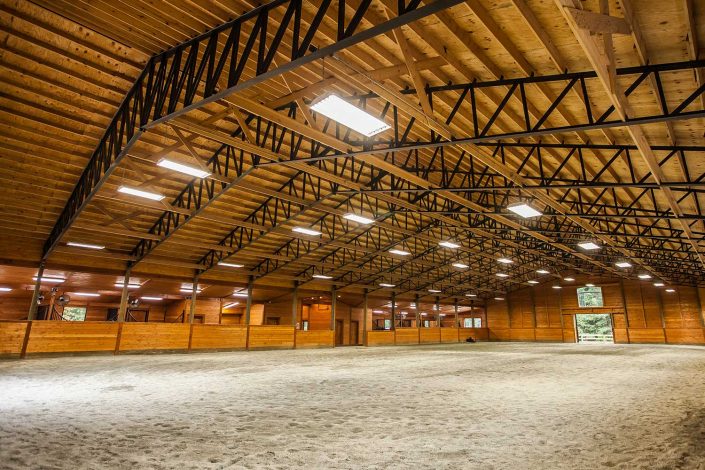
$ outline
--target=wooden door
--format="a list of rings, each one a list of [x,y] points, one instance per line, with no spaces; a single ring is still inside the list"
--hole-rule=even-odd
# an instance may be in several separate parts
[[[342,320],[336,320],[335,325],[335,344],[338,345],[343,345],[344,343],[344,321]]]
[[[357,321],[351,321],[350,332],[350,344],[353,345],[358,345],[359,343],[359,322]]]

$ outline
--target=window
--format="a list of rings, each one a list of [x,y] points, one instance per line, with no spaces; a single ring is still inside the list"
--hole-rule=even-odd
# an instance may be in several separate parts
[[[64,308],[62,315],[63,320],[68,321],[85,321],[86,313],[86,307],[70,307],[68,306]]]
[[[473,327],[476,328],[482,328],[482,319],[479,317],[477,317],[473,319]]]
[[[468,318],[464,318],[464,322],[463,327],[466,328],[473,328],[473,318],[467,317]]]
[[[591,307],[603,307],[603,299],[601,287],[583,287],[577,289],[578,303],[580,308]]]
[[[309,322],[306,320],[304,320],[303,323],[303,331],[308,331],[309,327]]]
[[[390,330],[391,328],[391,319],[385,319],[384,322],[384,329],[386,330]]]

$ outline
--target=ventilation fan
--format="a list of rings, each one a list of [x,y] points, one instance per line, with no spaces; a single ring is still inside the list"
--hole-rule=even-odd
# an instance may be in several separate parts
[[[66,294],[63,294],[59,296],[56,302],[58,305],[63,307],[63,306],[67,305],[70,301],[70,296]]]

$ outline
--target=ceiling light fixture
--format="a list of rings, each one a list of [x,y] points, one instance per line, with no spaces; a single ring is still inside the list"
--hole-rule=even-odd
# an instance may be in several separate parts
[[[572,277],[566,277],[562,279],[565,281],[570,282],[572,282],[576,280]]]
[[[407,256],[411,254],[410,252],[398,249],[391,249],[390,248],[389,253],[398,255],[403,256]]]
[[[373,136],[390,128],[388,124],[365,111],[353,105],[333,93],[324,98],[315,100],[310,106],[310,109],[346,126],[367,137]]]
[[[527,282],[530,284],[539,284],[539,281],[533,280],[528,280]]]
[[[507,209],[524,218],[528,218],[535,217],[543,215],[541,212],[535,209],[528,204],[524,203],[513,204],[508,206]]]
[[[233,292],[232,296],[237,297],[245,298],[248,297],[248,293],[245,291],[237,291]]]
[[[163,297],[149,296],[141,296],[140,298],[141,300],[154,301],[159,301],[163,300]]]
[[[186,293],[192,293],[193,291],[193,289],[191,288],[181,288],[180,291]],[[202,292],[202,290],[197,288],[196,293],[198,294]]]
[[[130,195],[144,198],[156,201],[160,201],[166,197],[163,195],[151,192],[141,190],[125,186],[121,186],[118,188],[118,192]]]
[[[382,310],[376,309],[371,311],[373,312],[371,313],[380,314],[386,313]]]
[[[0,292],[8,292],[12,291],[12,288],[8,287],[0,287]]]
[[[349,220],[363,224],[371,224],[375,222],[375,221],[376,220],[352,213],[347,213],[342,216],[347,220]]]
[[[562,286],[558,285],[553,285],[552,288],[555,289],[562,289]]]
[[[84,297],[99,297],[100,295],[99,293],[83,292],[73,292],[74,295]]]
[[[505,273],[496,273],[497,278],[498,277],[505,278],[509,277],[509,275]]]
[[[440,246],[451,249],[455,249],[460,248],[460,245],[451,241],[442,241],[440,242],[439,243],[439,247]]]
[[[591,251],[600,249],[601,247],[595,243],[591,241],[585,241],[577,244],[582,249]]]
[[[316,236],[320,236],[321,232],[309,228],[301,227],[295,227],[291,230],[294,232],[301,233],[307,235]]]
[[[238,303],[240,302],[231,302],[224,305],[223,304],[223,309],[226,309],[234,307],[240,304]]]
[[[465,294],[466,297],[477,297],[477,294]]]
[[[380,287],[391,288],[395,287],[395,284],[387,283],[379,283],[379,285]]]
[[[586,283],[585,286],[588,287],[594,287],[595,285],[591,283]]]
[[[428,289],[428,292],[431,293],[440,293],[443,291],[436,289]]]
[[[313,278],[322,279],[332,279],[332,276],[321,274],[313,274],[312,276]]]
[[[66,281],[66,279],[64,278],[46,277],[42,277],[40,282],[55,283],[62,283]],[[36,276],[31,279],[36,282],[38,278]]]
[[[669,288],[665,290],[666,292],[670,293],[674,293],[675,291],[675,289],[671,288]]]
[[[211,175],[211,173],[198,168],[193,167],[176,162],[171,160],[166,159],[162,159],[158,161],[157,166],[168,169],[191,176],[198,178],[205,178]]]
[[[664,287],[665,285],[665,283],[661,282],[655,282],[653,285],[656,287]]]
[[[457,262],[455,263],[453,263],[452,266],[453,266],[460,269],[465,269],[469,268],[469,266],[465,264]]]
[[[68,247],[69,246],[81,248],[99,250],[103,250],[106,246],[93,244],[74,242],[67,242]]]
[[[546,275],[544,274],[549,274],[550,272],[548,270],[544,269],[538,269],[536,272],[539,274]]]
[[[219,266],[235,268],[241,268],[245,265],[226,262],[220,261],[222,262],[218,262],[218,264]]]
[[[504,257],[501,257],[497,259],[497,261],[503,264],[512,264],[514,261],[508,258]]]
[[[128,283],[127,286],[128,289],[138,289],[142,287],[141,284]],[[124,283],[115,283],[114,286],[121,289],[124,287]]]
[[[503,301],[504,299],[504,297],[495,297],[494,300],[499,301]]]
[[[653,277],[649,274],[647,273],[643,273],[638,275],[638,278],[642,280],[647,280],[652,278]]]
[[[616,266],[620,268],[628,268],[632,267],[632,264],[626,261],[619,261],[615,263]]]

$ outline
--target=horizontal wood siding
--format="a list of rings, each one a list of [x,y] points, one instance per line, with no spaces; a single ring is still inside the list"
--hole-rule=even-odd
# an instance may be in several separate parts
[[[705,330],[701,329],[665,329],[666,342],[673,344],[705,344]]]
[[[441,343],[458,343],[458,328],[441,328]]]
[[[476,341],[489,341],[489,330],[486,328],[458,328],[459,340],[461,342],[466,342],[467,338],[472,338]]]
[[[395,345],[395,336],[394,331],[367,331],[367,346],[372,346]]]
[[[190,324],[172,323],[123,323],[122,330],[119,346],[119,352],[140,351],[183,350],[187,350],[189,345],[190,328]]]
[[[395,330],[395,340],[397,345],[412,344],[419,344],[419,328],[399,328]]]
[[[294,348],[294,340],[295,330],[293,326],[250,326],[249,335],[249,349],[289,349]]]
[[[534,334],[535,332],[535,341],[548,341],[559,342],[563,341],[563,333],[562,329],[558,328],[536,328]]]
[[[28,324],[28,322],[18,322],[4,321],[0,323],[0,357],[19,357],[21,352]]]
[[[33,321],[31,327],[26,354],[51,353],[98,352],[111,352],[115,350],[118,332],[118,324],[113,322],[79,322],[57,321]]]
[[[220,349],[246,349],[246,341],[247,331],[246,327],[237,325],[218,325],[194,324],[191,336],[191,350],[197,350]]]
[[[663,328],[629,328],[629,338],[630,342],[635,343],[665,343],[665,336]]]
[[[307,348],[318,348],[335,347],[335,333],[331,330],[309,330],[311,331],[296,330],[296,348],[300,349]]]
[[[441,328],[420,328],[419,342],[422,344],[437,343],[441,343]]]

